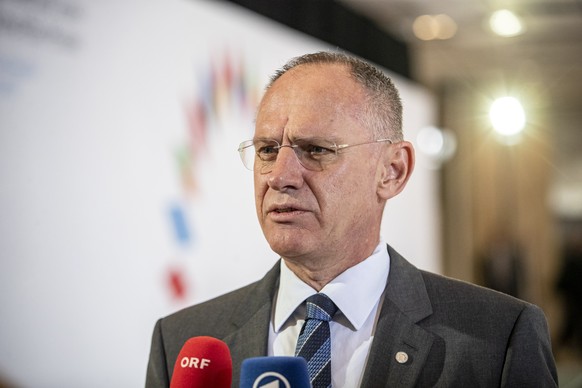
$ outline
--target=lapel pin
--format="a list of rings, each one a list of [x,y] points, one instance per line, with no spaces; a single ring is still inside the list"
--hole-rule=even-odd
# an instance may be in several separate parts
[[[395,358],[397,362],[401,364],[405,364],[408,361],[409,357],[407,353],[402,351],[400,351],[396,353]]]

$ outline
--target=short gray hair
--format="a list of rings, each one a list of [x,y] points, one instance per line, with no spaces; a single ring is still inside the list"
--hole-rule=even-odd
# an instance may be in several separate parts
[[[364,125],[368,126],[377,138],[389,138],[395,141],[403,141],[402,120],[402,102],[398,91],[391,79],[378,69],[369,63],[355,57],[339,52],[317,52],[293,58],[272,76],[268,84],[267,89],[279,78],[288,71],[300,65],[313,64],[337,64],[346,66],[354,80],[363,87],[367,95],[368,99],[362,119]]]

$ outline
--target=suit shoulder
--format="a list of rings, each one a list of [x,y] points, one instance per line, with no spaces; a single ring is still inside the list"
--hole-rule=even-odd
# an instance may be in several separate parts
[[[195,336],[210,336],[218,338],[222,338],[236,329],[238,324],[251,318],[256,312],[261,311],[266,306],[270,306],[272,302],[272,296],[277,286],[279,277],[279,267],[277,263],[261,280],[201,303],[183,309],[161,319],[160,324],[162,334],[183,340]]]
[[[516,318],[524,309],[540,310],[538,307],[530,303],[488,288],[425,271],[421,271],[433,308],[460,311],[467,313],[474,313],[478,316],[487,315],[493,317],[501,315],[515,315]]]
[[[202,323],[209,320],[218,319],[224,321],[225,317],[230,316],[234,310],[247,300],[256,292],[258,282],[256,282],[211,299],[182,309],[162,318],[162,322],[166,325],[176,324],[181,325],[185,322],[193,322]]]

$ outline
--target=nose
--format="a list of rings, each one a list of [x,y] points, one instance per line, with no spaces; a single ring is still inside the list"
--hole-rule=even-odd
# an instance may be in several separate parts
[[[304,168],[301,164],[293,148],[289,146],[282,146],[279,151],[271,172],[268,173],[268,184],[270,188],[279,191],[283,191],[289,189],[297,189],[302,186]]]

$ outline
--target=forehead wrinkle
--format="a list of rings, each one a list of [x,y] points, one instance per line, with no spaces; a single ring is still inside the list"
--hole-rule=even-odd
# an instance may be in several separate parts
[[[276,99],[274,98],[264,105],[260,112],[256,121],[257,125],[266,123],[266,128],[271,123],[276,123],[272,128],[275,126],[279,129],[286,129],[291,121],[293,128],[298,128],[303,126],[315,128],[328,125],[337,120],[348,117],[353,120],[361,122],[360,119],[364,110],[361,104],[350,101],[339,101],[327,96],[325,101],[318,97],[310,96],[297,103],[291,103],[287,101],[284,96],[278,96],[277,99],[282,101],[272,101]]]

